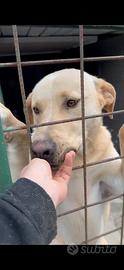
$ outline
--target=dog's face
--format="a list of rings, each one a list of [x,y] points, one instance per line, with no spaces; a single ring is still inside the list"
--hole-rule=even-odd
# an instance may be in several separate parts
[[[34,87],[33,92],[29,96],[27,100],[27,105],[29,109],[29,115],[31,119],[32,123],[37,124],[79,117],[81,116],[81,108],[80,71],[76,69],[65,69],[53,73],[49,75],[44,78]],[[42,158],[46,159],[51,165],[53,169],[59,166],[63,160],[65,153],[72,149],[81,155],[82,151],[82,121],[76,121],[74,122],[69,122],[55,125],[51,125],[42,127],[34,128],[32,136],[33,147],[33,151],[36,156]],[[115,91],[112,85],[102,80],[92,76],[84,72],[84,87],[85,109],[85,115],[92,115],[101,113],[103,107],[108,111],[112,111],[115,101]],[[87,119],[86,122],[86,134],[85,132],[86,144],[87,144],[88,139],[92,137],[97,131],[102,122],[101,118],[96,118],[92,119]]]

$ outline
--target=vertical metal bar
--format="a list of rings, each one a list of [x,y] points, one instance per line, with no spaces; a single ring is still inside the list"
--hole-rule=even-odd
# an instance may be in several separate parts
[[[83,58],[84,60],[83,43],[83,25],[80,25],[79,27],[80,45],[80,70],[81,88],[81,100],[82,100],[81,104],[82,122],[82,134],[83,152],[83,163],[84,167],[83,171],[84,185],[84,202],[85,220],[85,243],[87,244],[88,237],[87,230],[87,187],[86,180],[87,176],[86,171],[86,150],[85,133],[85,110],[84,93],[84,63]]]
[[[123,238],[124,224],[124,194],[123,196],[122,209],[122,214],[121,227],[121,232],[120,245],[123,245]]]
[[[20,87],[22,99],[23,104],[23,108],[26,122],[27,131],[28,135],[28,139],[30,150],[31,158],[32,156],[32,146],[31,139],[30,128],[30,124],[28,112],[26,104],[26,98],[24,84],[22,70],[21,61],[20,52],[18,36],[17,27],[16,25],[12,25],[13,35],[14,39],[15,51],[17,63],[18,74],[19,78]]]
[[[11,176],[9,165],[7,154],[6,145],[4,138],[2,127],[1,118],[0,120],[0,192],[3,192],[12,185],[12,181]]]

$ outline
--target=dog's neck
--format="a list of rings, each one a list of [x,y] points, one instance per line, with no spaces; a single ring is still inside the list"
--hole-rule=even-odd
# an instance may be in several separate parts
[[[107,152],[108,146],[113,148],[113,144],[111,140],[111,135],[110,133],[105,126],[101,126],[97,128],[94,133],[93,132],[91,137],[91,134],[87,137],[86,142],[86,162],[88,163],[102,160],[103,158],[107,158]],[[79,166],[83,164],[83,151],[82,146],[81,146],[79,151],[75,160],[74,166]],[[82,163],[81,161],[82,159]]]
[[[108,129],[104,126],[100,126],[97,131],[93,134],[92,133],[92,138],[90,135],[90,140],[87,140],[86,150],[87,162],[97,161],[102,159],[106,156],[108,148],[108,146],[113,148],[113,144],[111,140],[111,135]]]

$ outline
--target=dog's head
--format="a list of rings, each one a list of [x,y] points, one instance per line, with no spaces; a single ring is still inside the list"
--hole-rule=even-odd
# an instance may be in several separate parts
[[[30,121],[34,124],[38,124],[72,118],[79,117],[81,116],[81,100],[80,71],[76,69],[64,69],[48,75],[39,82],[37,83],[32,92],[27,99],[27,104],[29,111]],[[59,166],[63,160],[65,153],[72,149],[80,155],[82,154],[82,121],[76,121],[74,122],[70,122],[59,124],[35,128],[34,127],[32,137],[33,147],[33,151],[36,156],[45,159],[50,163],[53,168]],[[112,112],[114,107],[116,94],[114,89],[112,85],[103,80],[90,75],[84,71],[84,87],[85,109],[85,115],[92,115],[101,113],[103,108],[108,112]],[[86,132],[85,136],[87,145],[88,139],[94,137],[103,120],[99,117],[98,118],[88,119],[86,121]]]

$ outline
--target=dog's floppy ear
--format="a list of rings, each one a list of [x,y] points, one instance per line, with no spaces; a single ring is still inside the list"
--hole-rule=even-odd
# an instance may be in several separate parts
[[[113,86],[109,83],[102,79],[97,79],[96,82],[97,89],[99,96],[99,98],[102,108],[103,109],[108,112],[113,112],[116,99],[116,92]],[[113,115],[109,115],[110,118],[113,119]]]
[[[30,93],[27,98],[26,102],[28,110],[29,118],[31,124],[33,124],[33,119],[32,106],[32,93]]]

